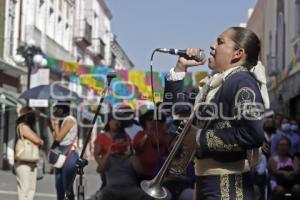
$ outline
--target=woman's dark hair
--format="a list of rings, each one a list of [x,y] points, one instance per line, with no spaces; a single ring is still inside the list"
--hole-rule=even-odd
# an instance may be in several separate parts
[[[113,119],[115,119],[112,113],[108,113],[107,116],[107,121],[103,129],[105,131],[109,131],[110,127],[109,126],[109,122]],[[125,134],[125,132],[124,128],[123,123],[120,123],[119,131],[122,133],[124,132]],[[117,115],[116,112],[115,115]],[[104,121],[104,116],[103,119]]]
[[[260,41],[258,37],[254,32],[249,29],[241,27],[232,27],[228,29],[230,29],[234,31],[235,32],[231,39],[235,42],[236,46],[234,47],[237,49],[242,48],[244,49],[246,54],[247,54],[246,59],[244,66],[250,69],[253,67],[257,65],[259,55],[261,48],[261,46]]]
[[[151,120],[149,121],[153,121],[154,119],[154,110],[148,110],[147,112],[140,116],[139,120],[140,124],[144,129],[146,125],[146,121]]]
[[[70,102],[66,101],[61,101],[63,102],[58,102],[53,108],[53,113],[55,117],[65,117],[69,115],[70,115]]]
[[[21,115],[18,119],[17,117],[16,123],[16,127],[17,126],[22,123],[24,123],[30,127],[34,132],[35,130],[36,114],[32,108],[27,106],[26,106],[22,108],[21,109],[20,111]]]

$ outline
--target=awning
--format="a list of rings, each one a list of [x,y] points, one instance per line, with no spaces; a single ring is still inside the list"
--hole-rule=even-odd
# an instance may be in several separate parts
[[[0,70],[2,70],[6,73],[12,75],[16,77],[20,75],[27,74],[27,70],[29,70],[25,67],[21,67],[16,65],[10,64],[1,59],[0,60]]]
[[[16,106],[17,104],[26,105],[26,101],[23,99],[21,99],[17,98],[21,95],[20,94],[12,91],[5,90],[2,88],[0,88],[0,94],[4,95],[6,100],[8,100]]]
[[[4,104],[8,106],[17,107],[15,106],[17,105],[12,102],[8,100],[3,97],[5,95],[0,95],[0,104]]]

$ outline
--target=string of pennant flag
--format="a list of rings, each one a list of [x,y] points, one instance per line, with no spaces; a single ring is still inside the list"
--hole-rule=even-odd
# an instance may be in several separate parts
[[[125,69],[116,69],[117,77],[112,80],[110,87],[112,91],[112,95],[106,97],[106,100],[113,104],[125,101],[133,107],[138,107],[137,102],[146,101],[152,101],[151,78],[150,72],[145,72],[140,70],[132,69],[131,70]],[[74,62],[59,60],[49,56],[47,56],[48,66],[52,72],[68,77],[70,82],[78,84],[94,90],[96,94],[100,94],[105,86],[106,75],[114,69],[106,66],[84,65]],[[155,71],[153,74],[153,80],[154,98],[156,102],[162,101],[164,86],[164,78],[167,72],[159,72]],[[191,87],[193,84],[192,73],[188,72],[184,81],[185,87]]]

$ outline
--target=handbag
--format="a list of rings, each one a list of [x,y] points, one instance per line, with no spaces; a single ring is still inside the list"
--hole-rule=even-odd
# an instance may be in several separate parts
[[[39,159],[39,147],[29,140],[25,138],[24,138],[22,134],[20,134],[19,127],[18,125],[17,129],[17,133],[19,137],[15,147],[15,159],[19,161],[33,162],[37,162]]]
[[[73,145],[73,143],[70,145],[63,146],[58,143],[60,142],[54,141],[48,152],[48,162],[54,166],[56,168],[62,168],[68,156]]]

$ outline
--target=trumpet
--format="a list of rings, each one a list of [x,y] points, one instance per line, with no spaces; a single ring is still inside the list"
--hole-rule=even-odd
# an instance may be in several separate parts
[[[162,182],[168,171],[173,174],[178,175],[182,174],[187,167],[191,160],[193,159],[196,152],[196,148],[192,146],[192,147],[184,143],[186,137],[190,137],[194,134],[189,134],[191,126],[196,115],[196,110],[200,107],[194,106],[193,110],[187,120],[183,120],[180,124],[176,132],[178,136],[178,138],[173,147],[169,155],[165,161],[163,165],[156,176],[151,180],[146,180],[142,181],[140,185],[143,191],[153,198],[158,199],[163,199],[167,197],[166,189],[162,187]],[[208,93],[210,90],[211,79],[208,80],[203,86],[199,94],[199,98],[196,97],[196,102],[200,103],[205,101]],[[175,156],[183,143],[183,149],[180,153],[180,158],[176,161]],[[201,110],[204,110],[203,106]],[[210,123],[208,122],[206,126]]]
[[[188,119],[182,121],[177,129],[176,134],[179,136],[173,147],[170,153],[156,176],[151,180],[146,180],[142,181],[140,185],[143,191],[153,198],[158,199],[163,199],[167,197],[167,193],[165,188],[162,185],[163,180],[169,170],[173,174],[178,175],[182,174],[187,167],[190,162],[193,158],[195,154],[195,149],[188,146],[189,145],[184,145],[179,159],[177,160],[174,159],[177,153],[184,141],[189,131],[193,121],[195,115],[193,111]]]

